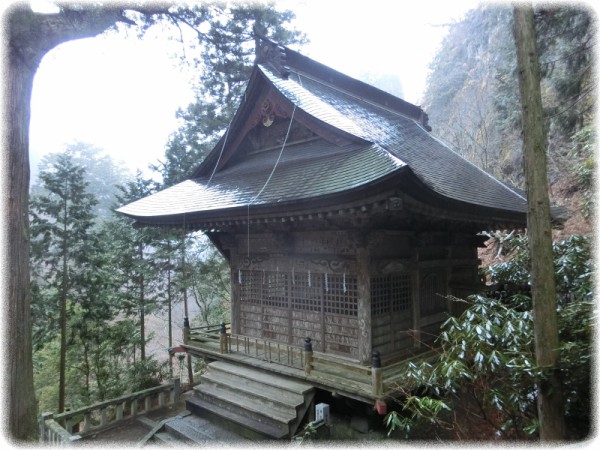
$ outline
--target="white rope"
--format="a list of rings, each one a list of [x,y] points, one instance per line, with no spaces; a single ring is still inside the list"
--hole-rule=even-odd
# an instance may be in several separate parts
[[[278,157],[272,170],[268,178],[265,183],[261,189],[257,194],[250,202],[248,206],[254,202],[262,193],[270,181],[278,165],[281,158],[288,139],[291,127],[296,109],[296,104],[294,106],[284,141]]]
[[[280,151],[278,157],[270,174],[263,186],[253,199],[247,204],[247,240],[248,244],[247,253],[249,259],[250,253],[250,237],[249,239],[250,231],[250,206],[262,193],[270,181],[279,163],[281,158],[288,139],[291,128],[293,121],[296,109],[295,103],[293,109],[291,116],[289,125]]]
[[[231,125],[231,121],[227,128],[222,148],[221,149],[218,159],[214,167],[210,177],[206,186],[208,188],[215,174],[220,162],[222,156],[224,151],[225,146]]]

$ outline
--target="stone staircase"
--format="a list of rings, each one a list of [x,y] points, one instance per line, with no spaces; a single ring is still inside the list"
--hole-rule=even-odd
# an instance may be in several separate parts
[[[186,401],[186,408],[200,418],[218,418],[219,423],[239,435],[254,440],[291,438],[296,432],[312,405],[315,393],[312,385],[254,368],[222,361],[214,361],[208,365],[208,370],[202,375],[200,384],[194,388],[194,395]]]
[[[248,442],[245,438],[231,431],[217,423],[194,415],[190,411],[171,419],[162,422],[158,431],[153,434],[149,442],[166,446],[196,446],[199,444],[209,444],[212,442],[224,442],[241,443]]]

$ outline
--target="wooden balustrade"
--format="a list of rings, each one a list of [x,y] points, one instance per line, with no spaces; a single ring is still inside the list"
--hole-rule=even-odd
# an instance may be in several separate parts
[[[180,379],[173,379],[170,383],[101,402],[79,409],[58,414],[46,413],[42,414],[40,421],[40,439],[44,442],[60,445],[68,445],[88,434],[112,427],[120,422],[148,412],[162,408],[177,401],[181,392]]]
[[[250,356],[257,359],[276,363],[303,370],[306,376],[310,376],[315,366],[311,338],[307,337],[304,343],[304,347],[295,346],[276,342],[265,339],[230,334],[230,324],[223,324],[193,328],[189,328],[189,323],[185,333],[193,343],[188,341],[188,345],[196,346],[215,352],[234,355],[239,354]],[[364,373],[365,379],[359,382],[371,387],[368,394],[376,399],[385,397],[386,383],[380,352],[375,349],[372,353],[371,366],[366,368]],[[320,365],[327,364],[323,354],[319,354],[318,359]],[[321,366],[319,375],[326,378],[327,374],[323,375]]]

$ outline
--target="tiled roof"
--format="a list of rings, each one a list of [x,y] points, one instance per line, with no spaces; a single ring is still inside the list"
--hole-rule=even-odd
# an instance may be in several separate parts
[[[317,140],[301,145],[292,145],[282,150],[272,150],[248,156],[231,167],[217,173],[212,177],[188,180],[125,206],[118,211],[138,218],[176,215],[201,211],[207,212],[253,205],[275,204],[342,192],[370,183],[405,166],[403,162],[374,144],[352,144],[340,147],[322,140]],[[279,157],[276,170],[272,170]]]
[[[350,191],[355,188],[373,183],[394,173],[411,172],[436,195],[476,207],[490,208],[497,217],[503,210],[510,214],[526,212],[526,200],[519,192],[502,183],[467,161],[429,133],[418,114],[423,112],[416,107],[366,85],[366,89],[358,89],[362,84],[288,49],[294,56],[297,68],[290,64],[283,77],[271,66],[260,64],[254,68],[260,75],[296,107],[316,120],[356,137],[356,142],[339,146],[320,139],[288,146],[284,148],[247,155],[238,155],[211,177],[206,176],[186,181],[156,194],[122,207],[118,211],[139,219],[205,213],[257,205],[282,205],[299,200],[304,200]],[[327,80],[320,76],[325,70],[335,74]],[[218,145],[212,152],[221,151]],[[332,84],[332,79],[343,80]],[[375,90],[377,95],[369,95]]]
[[[437,193],[456,200],[480,206],[503,209],[520,212],[526,212],[526,199],[516,190],[510,188],[467,161],[430,133],[414,120],[383,106],[378,105],[355,94],[349,93],[300,72],[291,72],[290,79],[275,84],[286,95],[293,90],[288,86],[297,85],[293,92],[297,103],[310,104],[312,98],[317,98],[331,108],[335,109],[339,116],[315,112],[315,117],[341,128],[343,125],[337,117],[342,117],[353,124],[354,133],[345,125],[344,130],[362,138],[376,143],[407,164],[414,173],[428,186]]]

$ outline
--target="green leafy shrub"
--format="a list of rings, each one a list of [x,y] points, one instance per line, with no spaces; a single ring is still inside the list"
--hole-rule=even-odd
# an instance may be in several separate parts
[[[489,267],[491,278],[498,288],[489,296],[472,296],[467,299],[469,306],[461,316],[449,318],[443,325],[438,341],[439,355],[434,362],[409,362],[403,367],[401,381],[396,387],[401,403],[399,411],[392,411],[384,419],[389,431],[401,430],[407,438],[415,426],[425,423],[453,429],[458,434],[466,422],[480,432],[479,436],[467,435],[462,437],[478,438],[525,439],[536,437],[538,427],[536,401],[537,386],[543,373],[535,365],[533,326],[529,288],[527,241],[522,235],[511,239],[509,248],[513,256],[511,260]],[[571,439],[583,439],[589,434],[591,423],[591,381],[592,338],[594,326],[592,288],[593,265],[590,239],[582,236],[573,236],[554,244],[561,350],[560,377],[564,391],[566,420]]]

